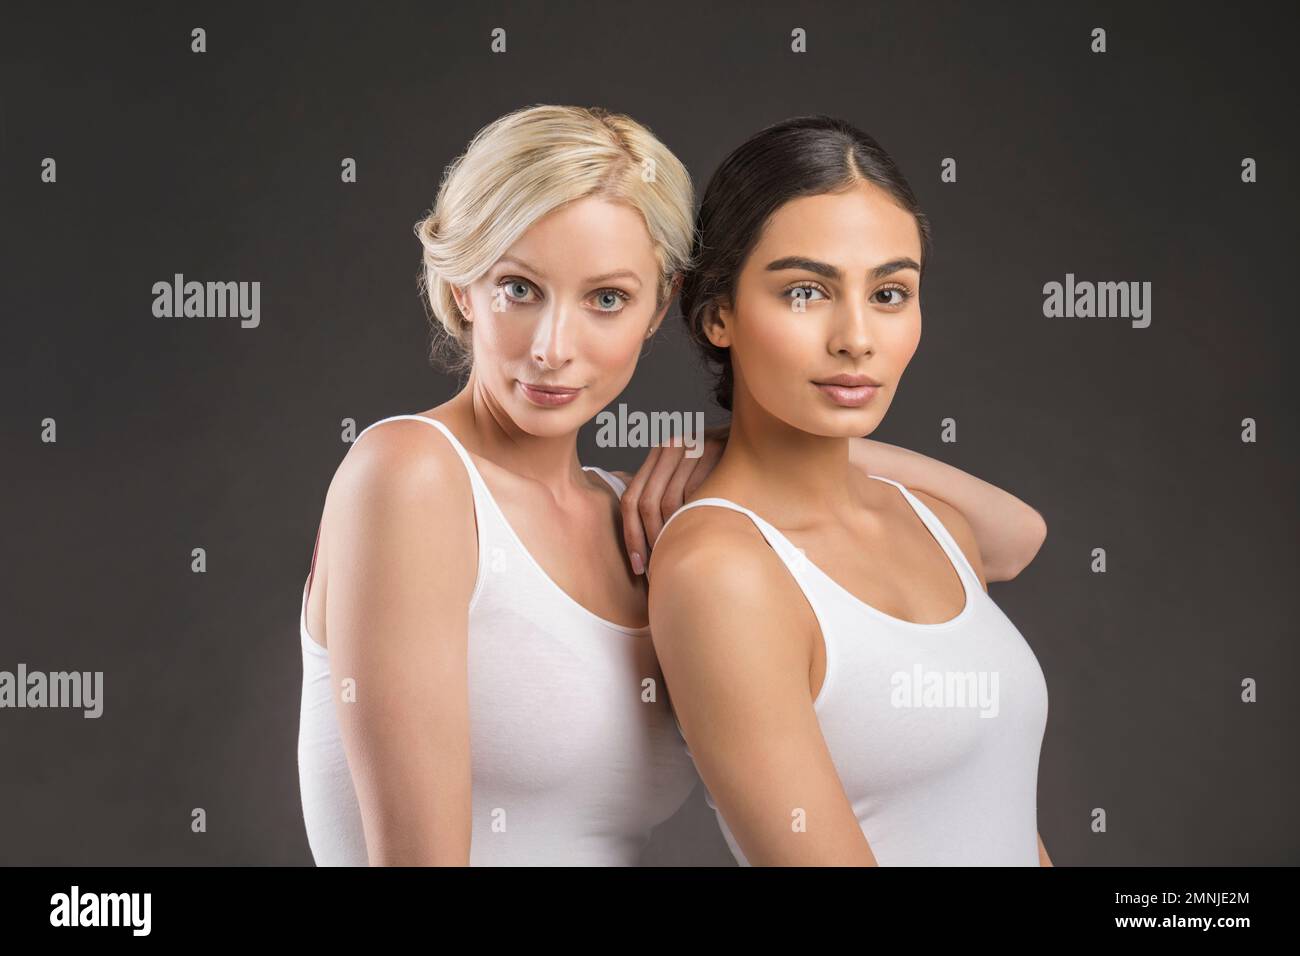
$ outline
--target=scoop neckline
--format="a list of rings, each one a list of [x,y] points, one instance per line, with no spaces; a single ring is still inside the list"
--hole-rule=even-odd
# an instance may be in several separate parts
[[[912,622],[889,614],[869,604],[854,594],[832,577],[825,570],[805,556],[803,561],[815,570],[827,582],[855,604],[869,613],[899,627],[924,631],[944,630],[963,622],[973,611],[975,602],[970,583],[955,556],[951,553],[948,545],[917,506],[920,502],[902,485],[888,478],[867,474],[868,477],[894,485],[901,493],[905,502],[921,522],[946,557],[950,566],[958,576],[963,592],[964,603],[956,615],[945,621],[930,623]]]
[[[950,547],[945,538],[946,533],[937,517],[930,513],[938,527],[933,526],[921,509],[929,510],[900,483],[885,477],[868,474],[866,476],[895,486],[901,493],[906,503],[938,545],[959,579],[963,592],[963,606],[953,617],[945,621],[930,623],[908,621],[884,612],[855,595],[812,560],[779,528],[749,508],[729,499],[714,497],[697,499],[687,505],[705,504],[718,502],[741,511],[771,530],[790,551],[800,555],[800,563],[810,568],[830,587],[865,613],[902,629],[920,632],[934,632],[946,630],[961,624],[974,613],[977,600],[972,583],[952,549],[957,547],[954,541]]]
[[[422,415],[410,416],[432,423],[450,437],[462,453],[465,463],[480,484],[485,497],[513,541],[529,562],[552,589],[562,597],[569,605],[596,622],[610,629],[633,636],[648,636],[650,632],[649,624],[638,627],[620,624],[602,617],[579,602],[555,581],[525,545],[500,506],[470,453],[446,424]],[[584,471],[597,470],[592,466],[581,466]],[[602,477],[601,481],[613,491],[613,487]]]

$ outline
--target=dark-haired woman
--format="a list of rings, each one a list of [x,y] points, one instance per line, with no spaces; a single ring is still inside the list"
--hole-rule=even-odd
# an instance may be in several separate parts
[[[719,400],[734,413],[722,459],[657,537],[650,569],[650,616],[653,639],[679,724],[731,849],[742,865],[1051,865],[1036,829],[1036,779],[1048,702],[1044,676],[1026,641],[988,595],[976,537],[962,512],[936,497],[855,467],[851,443],[880,425],[918,345],[921,331],[920,283],[930,243],[929,226],[900,170],[873,139],[840,120],[809,116],[769,127],[736,149],[713,175],[698,214],[692,270],[682,289],[682,311],[696,341],[720,367]]]

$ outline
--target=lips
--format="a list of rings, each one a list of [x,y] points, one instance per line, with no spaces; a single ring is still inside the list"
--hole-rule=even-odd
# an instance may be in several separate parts
[[[863,375],[839,374],[822,380],[814,380],[812,384],[836,405],[848,408],[860,407],[870,401],[880,389],[881,383],[871,377]]]
[[[816,385],[835,385],[849,387],[870,386],[879,387],[882,383],[866,375],[842,373],[822,380],[813,380]]]
[[[553,385],[530,384],[518,379],[517,383],[524,397],[537,406],[546,407],[554,407],[567,404],[575,399],[581,392],[582,388]]]
[[[554,394],[567,394],[576,393],[580,388],[551,385],[542,385],[520,382],[532,390],[546,392]]]

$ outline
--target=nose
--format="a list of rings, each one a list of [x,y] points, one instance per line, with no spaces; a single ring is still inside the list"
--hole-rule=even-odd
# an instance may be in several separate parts
[[[871,313],[864,303],[854,298],[846,297],[841,302],[833,317],[828,343],[828,351],[835,355],[855,358],[873,353],[874,347],[874,339]]]
[[[573,359],[574,336],[573,319],[569,309],[562,303],[557,302],[544,311],[536,328],[532,344],[532,357],[539,366],[547,370],[558,370],[570,363]]]

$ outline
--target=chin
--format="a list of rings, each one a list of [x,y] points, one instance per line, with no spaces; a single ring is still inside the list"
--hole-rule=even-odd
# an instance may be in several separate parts
[[[514,417],[515,424],[530,435],[541,438],[549,438],[561,436],[579,430],[586,421],[581,412],[571,408],[562,410],[544,410],[530,407],[519,410]]]
[[[830,413],[820,409],[792,422],[798,429],[814,435],[831,438],[844,438],[863,437],[874,431],[879,425],[883,415],[875,410],[846,409]]]
[[[831,428],[821,433],[827,437],[842,438],[857,438],[864,437],[872,433],[879,426],[879,419],[873,418],[856,422],[845,422],[839,423],[839,427]]]

